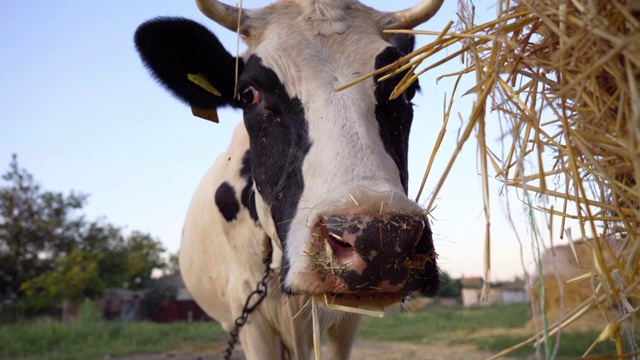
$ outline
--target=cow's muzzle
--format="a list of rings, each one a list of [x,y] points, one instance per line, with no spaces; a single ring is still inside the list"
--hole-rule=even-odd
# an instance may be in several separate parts
[[[392,294],[404,297],[410,292],[417,291],[430,296],[439,288],[439,278],[431,231],[426,218],[420,215],[393,214],[380,216],[323,216],[314,229],[315,246],[314,261],[315,272],[322,277],[325,284],[331,284],[327,292],[339,295],[349,294],[358,296]]]

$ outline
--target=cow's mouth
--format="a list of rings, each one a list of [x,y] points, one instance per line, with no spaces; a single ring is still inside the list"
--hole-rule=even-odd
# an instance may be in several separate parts
[[[302,284],[302,292],[306,288],[308,292],[323,298],[326,303],[354,307],[381,309],[401,301],[410,293],[416,291],[428,295],[435,293],[439,284],[436,256],[433,246],[430,229],[423,215],[388,214],[368,216],[323,216],[314,227],[310,256],[312,260],[308,280]]]
[[[383,310],[388,307],[402,302],[407,296],[407,294],[399,293],[367,293],[345,294],[334,294],[330,293],[328,294],[320,295],[319,297],[326,305],[339,305],[348,307],[368,309]]]

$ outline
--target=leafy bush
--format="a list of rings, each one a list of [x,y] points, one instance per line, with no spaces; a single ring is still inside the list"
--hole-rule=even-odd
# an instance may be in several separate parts
[[[98,323],[102,321],[102,314],[100,310],[95,303],[88,299],[85,299],[83,303],[80,308],[77,320],[78,324],[85,325],[90,325]]]

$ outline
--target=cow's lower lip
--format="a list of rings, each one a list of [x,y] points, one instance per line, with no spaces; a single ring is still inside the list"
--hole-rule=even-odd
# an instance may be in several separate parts
[[[333,304],[351,307],[359,308],[383,310],[388,307],[396,304],[400,302],[405,298],[407,294],[397,293],[374,293],[352,294],[334,294],[329,294],[319,295],[319,298],[323,300],[326,304]]]

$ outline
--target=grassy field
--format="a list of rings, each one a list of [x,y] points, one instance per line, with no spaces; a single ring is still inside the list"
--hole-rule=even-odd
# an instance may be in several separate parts
[[[599,332],[591,330],[592,331],[568,332],[562,332],[561,337],[560,346],[559,346],[556,359],[560,360],[569,359],[576,359],[582,356],[592,343],[598,337]],[[504,335],[499,335],[480,337],[471,339],[464,342],[474,344],[478,349],[487,350],[496,353],[529,338],[529,335],[523,336],[502,334]],[[615,347],[613,343],[608,341],[598,345],[589,356],[607,355],[611,355],[615,354]],[[514,357],[528,357],[534,353],[533,347],[526,347],[508,355]],[[544,350],[540,349],[543,359],[544,357]]]
[[[39,321],[13,325],[0,325],[0,358],[5,359],[93,359],[137,353],[155,353],[179,349],[207,342],[227,339],[227,334],[214,322],[190,324],[179,323],[167,324],[107,322],[96,321],[83,321],[73,324],[64,324],[48,321]],[[497,352],[531,335],[524,327],[528,317],[528,306],[515,306],[484,309],[436,309],[404,314],[391,314],[382,319],[364,318],[358,339],[373,341],[403,341],[423,344],[442,343],[451,345],[472,344],[480,349]],[[597,332],[580,333],[562,333],[560,358],[578,358],[597,336]],[[614,350],[612,344],[604,343],[597,348],[596,354],[611,354]],[[525,348],[517,354],[524,357],[533,353],[533,348]]]
[[[153,353],[171,350],[185,346],[191,343],[210,341],[225,338],[227,334],[214,322],[188,324],[184,323],[160,324],[144,322],[131,323],[119,322],[99,322],[91,324],[63,324],[47,321],[39,321],[15,325],[0,325],[0,358],[5,359],[45,359],[49,360],[76,359],[103,359],[106,355],[119,356],[134,353]]]
[[[524,328],[530,316],[528,305],[522,304],[504,307],[482,308],[454,308],[429,310],[387,317],[380,319],[365,318],[360,330],[359,339],[394,341],[403,341],[426,344],[437,343],[446,343],[451,345],[462,344],[472,344],[479,349],[497,353],[528,338],[532,335],[531,330]],[[591,330],[576,332],[562,332],[557,359],[575,359],[582,356],[584,352],[599,335],[598,331]],[[615,348],[612,342],[605,342],[598,345],[592,355],[606,355],[615,353]],[[535,353],[533,347],[526,347],[510,355],[525,358]]]
[[[428,310],[411,313],[392,315],[381,319],[365,318],[360,330],[360,339],[398,341],[407,341],[421,343],[431,343],[446,340],[450,340],[454,337],[470,335],[482,330],[500,328],[521,328],[525,326],[528,316],[528,306],[498,307],[482,309],[478,308],[452,308]]]

